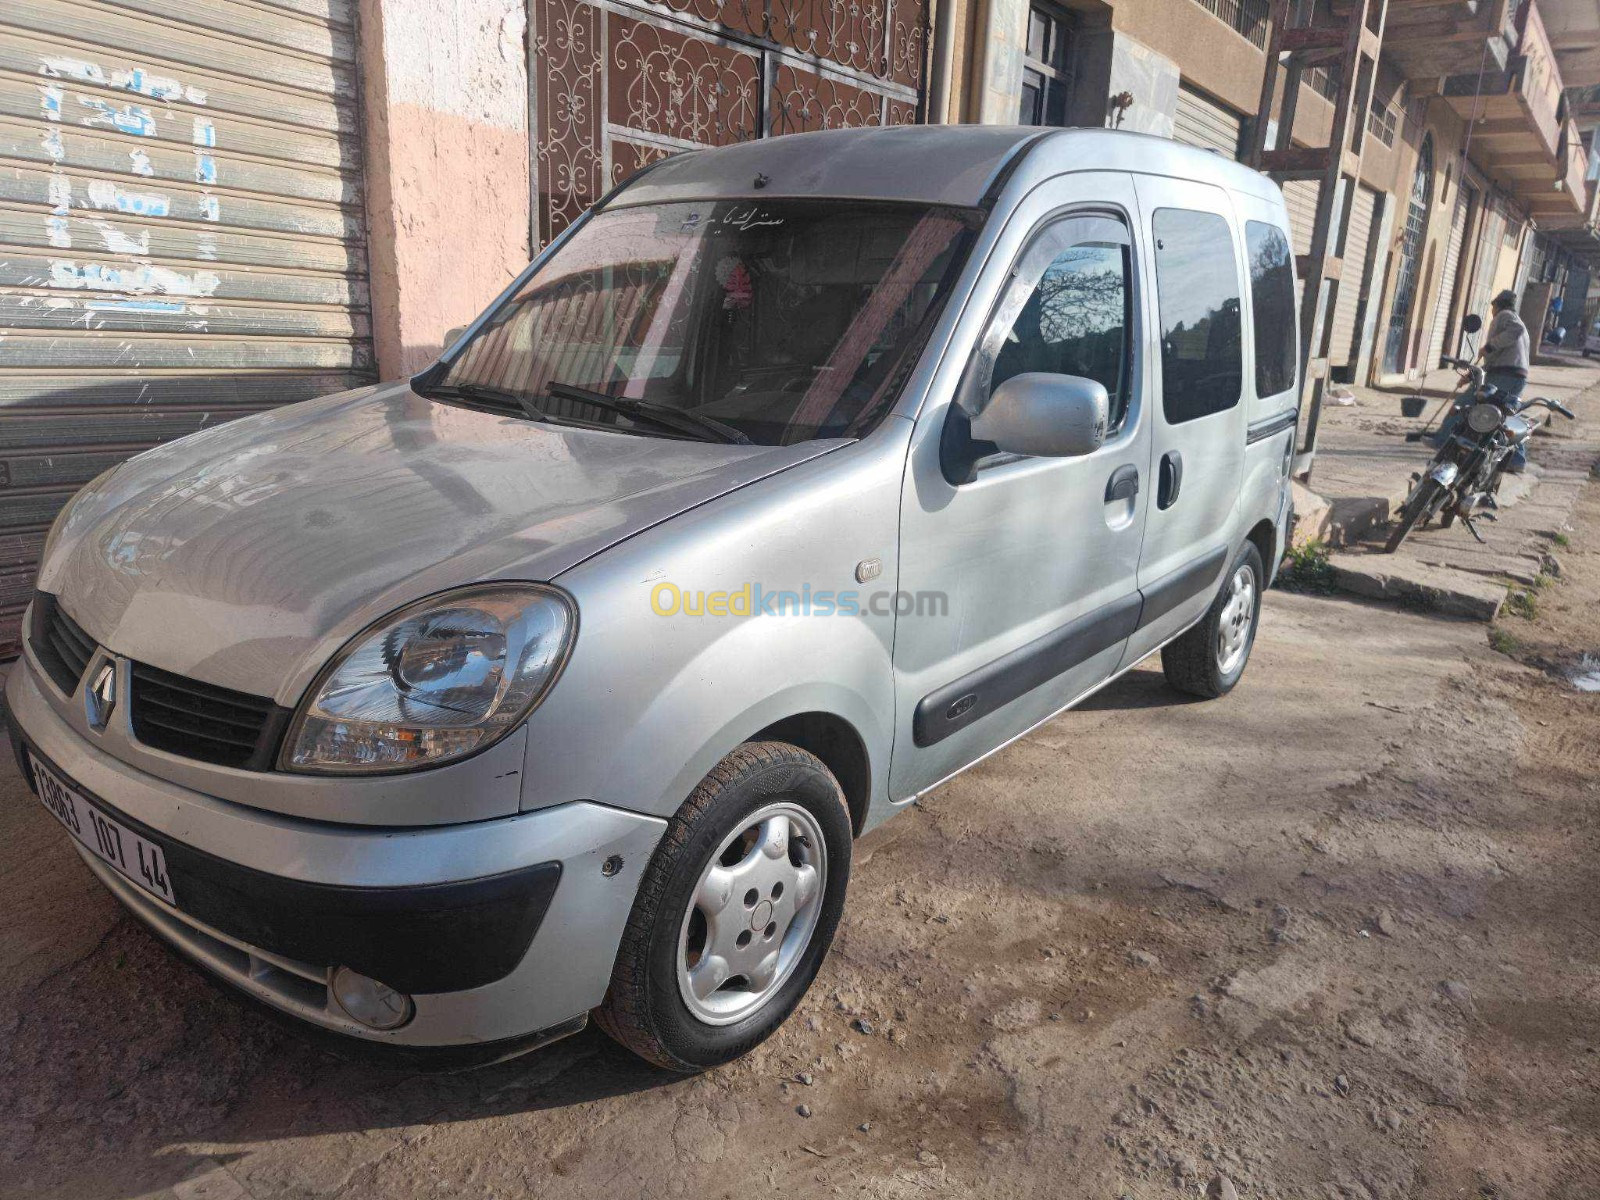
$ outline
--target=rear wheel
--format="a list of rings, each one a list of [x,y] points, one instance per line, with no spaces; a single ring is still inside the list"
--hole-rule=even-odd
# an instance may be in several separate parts
[[[1253,544],[1247,542],[1235,559],[1212,606],[1202,620],[1161,650],[1163,670],[1168,682],[1178,690],[1204,698],[1216,698],[1231,690],[1242,675],[1250,654],[1259,621],[1262,587],[1265,575],[1260,554]]]
[[[696,1073],[746,1054],[778,1028],[806,993],[828,950],[842,910],[850,865],[852,827],[840,785],[813,755],[785,743],[767,742],[741,745],[707,776],[673,818],[648,868],[623,936],[608,995],[594,1017],[604,1031],[647,1060],[671,1070]]]
[[[1408,496],[1397,521],[1387,540],[1385,549],[1387,553],[1395,552],[1414,528],[1430,514],[1440,499],[1444,489],[1438,482],[1430,477],[1424,477]]]

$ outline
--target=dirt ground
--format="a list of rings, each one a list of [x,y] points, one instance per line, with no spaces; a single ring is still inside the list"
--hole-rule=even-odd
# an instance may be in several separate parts
[[[1557,555],[1562,573],[1491,640],[1486,627],[1332,598],[1271,592],[1250,672],[1234,695],[1212,704],[1180,701],[1150,663],[862,840],[842,934],[811,996],[782,1032],[748,1060],[694,1080],[649,1070],[592,1031],[510,1064],[452,1076],[409,1074],[332,1056],[171,958],[101,890],[6,763],[0,790],[0,1195],[98,1198],[459,1197],[1159,1197],[1203,1195],[1220,1174],[1249,1198],[1597,1197],[1600,1182],[1600,695],[1577,692],[1563,674],[1600,650],[1600,486],[1591,485]]]

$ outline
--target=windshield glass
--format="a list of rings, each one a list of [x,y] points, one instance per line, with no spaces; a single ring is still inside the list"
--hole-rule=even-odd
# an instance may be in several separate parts
[[[586,222],[467,345],[432,391],[438,398],[634,433],[775,445],[865,434],[891,406],[960,266],[982,214],[968,210],[847,200],[676,203],[602,211]]]

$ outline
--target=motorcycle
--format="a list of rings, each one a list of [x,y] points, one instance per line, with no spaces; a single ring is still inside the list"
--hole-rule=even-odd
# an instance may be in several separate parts
[[[1476,519],[1494,520],[1495,498],[1507,461],[1515,449],[1527,442],[1536,426],[1524,414],[1539,406],[1575,420],[1575,414],[1559,402],[1541,396],[1523,402],[1486,383],[1484,369],[1468,359],[1441,357],[1441,363],[1468,373],[1468,389],[1452,406],[1462,417],[1414,483],[1386,544],[1386,552],[1394,553],[1414,529],[1439,516],[1441,527],[1449,526],[1458,518],[1480,544],[1485,540],[1476,528]],[[1423,434],[1408,434],[1408,440],[1420,440]]]

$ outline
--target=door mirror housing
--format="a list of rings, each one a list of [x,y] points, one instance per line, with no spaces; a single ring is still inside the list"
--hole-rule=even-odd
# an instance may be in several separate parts
[[[1036,457],[1075,457],[1093,453],[1105,443],[1109,421],[1110,405],[1105,386],[1093,380],[1078,376],[1033,372],[1012,376],[995,389],[986,408],[970,422],[972,439],[990,442],[1001,452]]]
[[[452,328],[446,331],[443,338],[442,349],[447,350],[455,344],[461,337],[467,329],[467,325],[460,325]]]

